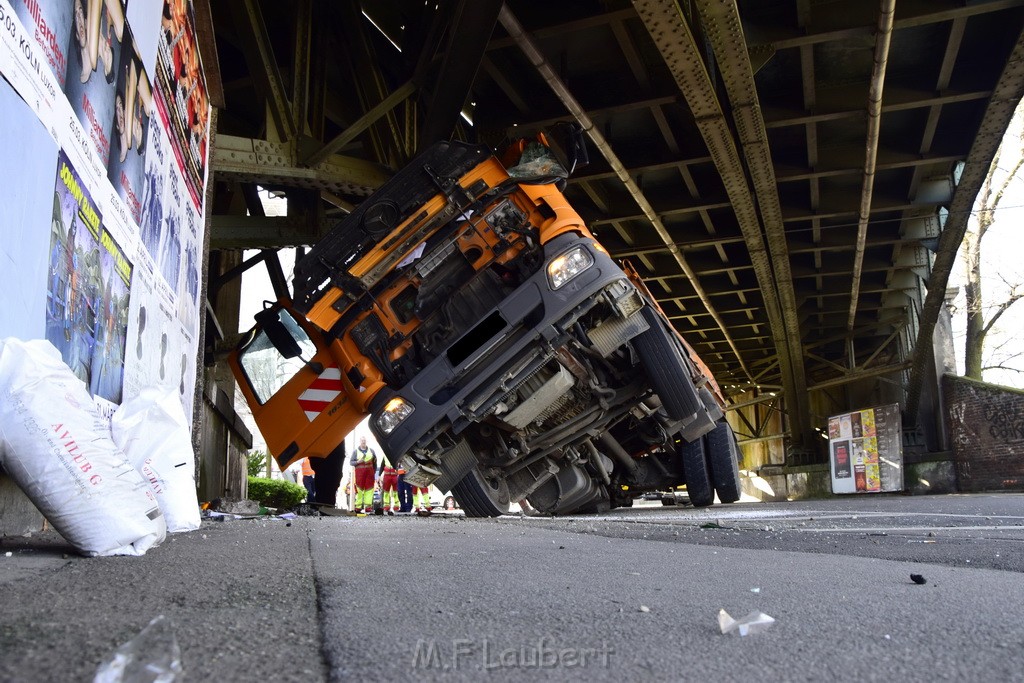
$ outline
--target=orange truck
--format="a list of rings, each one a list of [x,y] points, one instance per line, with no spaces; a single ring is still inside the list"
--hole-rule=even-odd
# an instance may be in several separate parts
[[[340,477],[345,437],[369,414],[371,431],[391,463],[404,469],[409,483],[449,491],[469,516],[496,516],[524,498],[539,510],[558,515],[629,505],[641,493],[685,485],[695,506],[739,499],[738,450],[734,434],[724,419],[724,399],[705,365],[679,336],[635,272],[611,258],[563,195],[567,173],[545,144],[533,141],[519,144],[505,164],[483,146],[448,141],[432,145],[353,211],[296,264],[292,297],[267,306],[229,359],[236,378],[272,453],[282,468],[302,457],[311,457],[319,480]],[[275,383],[255,381],[267,367],[274,369]]]

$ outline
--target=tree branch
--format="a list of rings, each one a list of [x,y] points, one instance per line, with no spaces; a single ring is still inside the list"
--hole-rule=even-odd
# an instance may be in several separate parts
[[[999,304],[996,311],[983,328],[982,333],[986,335],[998,319],[1016,302],[1023,298],[1024,298],[1024,293],[1015,293],[1007,300]]]

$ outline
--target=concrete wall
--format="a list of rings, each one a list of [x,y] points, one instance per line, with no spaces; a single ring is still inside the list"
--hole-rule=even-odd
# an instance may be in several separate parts
[[[992,491],[1024,491],[1024,391],[976,381],[948,374],[943,377],[942,384],[959,490],[963,492]]]
[[[43,516],[15,483],[6,475],[0,473],[0,536],[24,536],[43,530],[46,522]]]

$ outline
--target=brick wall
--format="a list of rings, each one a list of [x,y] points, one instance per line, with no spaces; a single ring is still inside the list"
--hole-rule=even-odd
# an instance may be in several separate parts
[[[979,382],[952,375],[943,375],[942,385],[950,437],[952,443],[959,490],[965,492],[988,491],[1024,490],[1024,391]]]

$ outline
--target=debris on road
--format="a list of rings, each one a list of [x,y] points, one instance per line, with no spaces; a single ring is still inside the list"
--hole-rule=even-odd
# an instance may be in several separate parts
[[[100,665],[94,679],[94,683],[125,683],[137,681],[159,681],[163,683],[172,683],[180,678],[183,670],[180,659],[180,648],[175,636],[172,621],[163,615],[159,615],[152,620],[136,637],[118,647],[107,661]]]
[[[914,584],[923,585],[927,583],[926,579],[923,575],[919,574],[911,574],[910,577]]]
[[[754,611],[748,614],[744,617],[738,620],[733,619],[724,609],[720,609],[718,617],[719,625],[722,634],[727,634],[733,632],[737,633],[740,637],[760,632],[765,630],[775,623],[775,619],[762,612]]]

